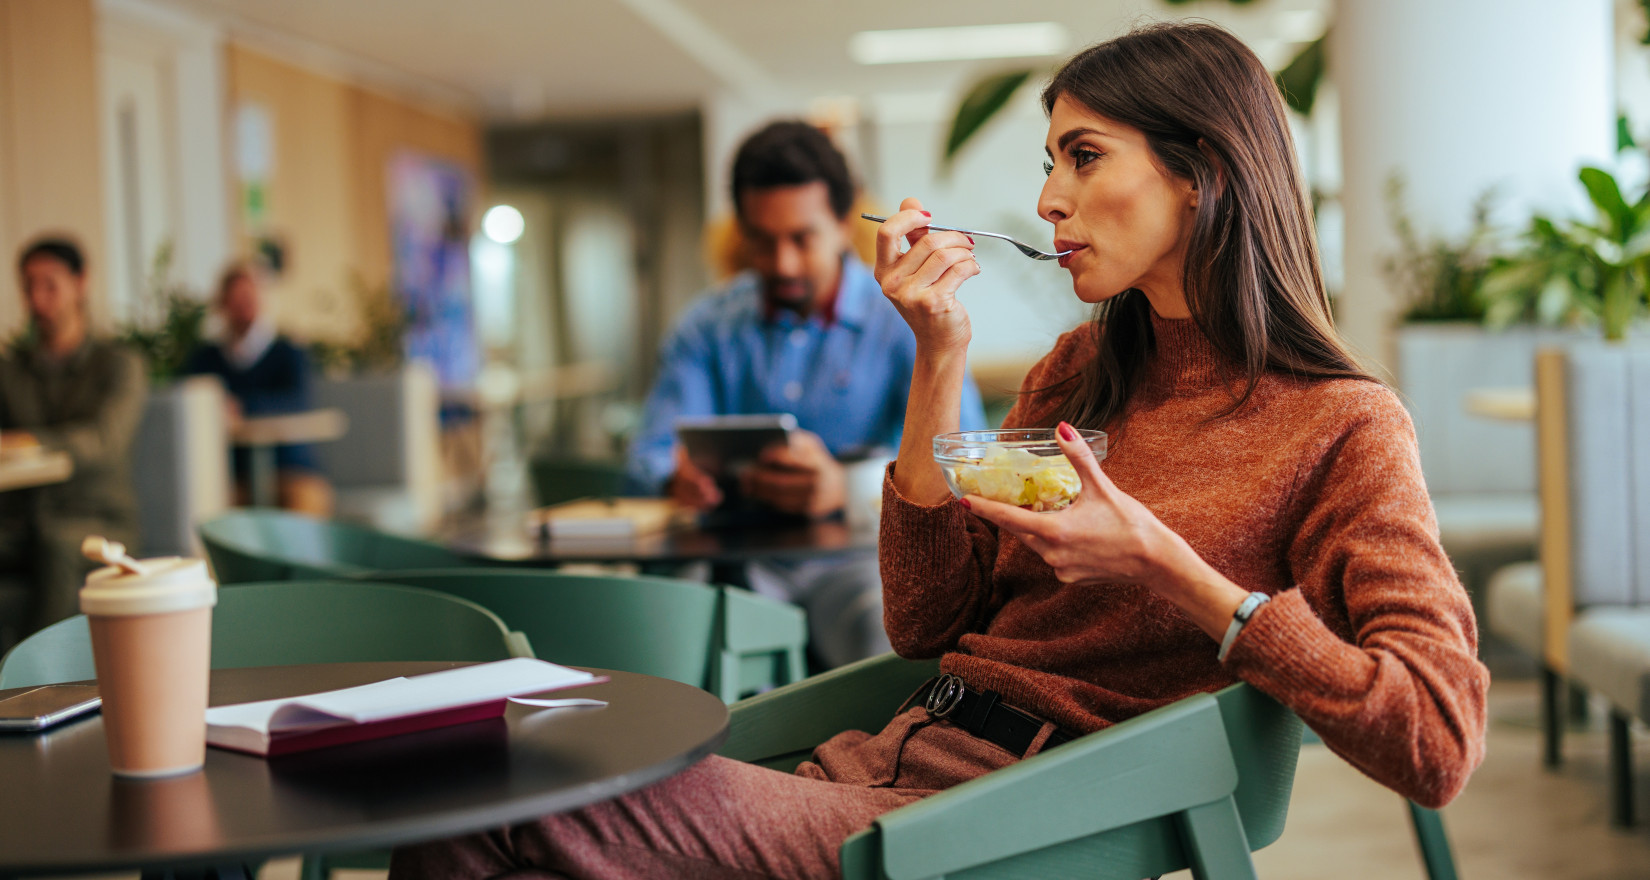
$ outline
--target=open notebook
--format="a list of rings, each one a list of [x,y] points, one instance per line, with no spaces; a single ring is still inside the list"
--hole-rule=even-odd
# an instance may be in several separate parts
[[[214,707],[206,711],[208,745],[260,755],[273,756],[501,716],[509,698],[606,681],[590,673],[528,658],[516,658],[409,677],[391,679],[351,688],[296,697]]]

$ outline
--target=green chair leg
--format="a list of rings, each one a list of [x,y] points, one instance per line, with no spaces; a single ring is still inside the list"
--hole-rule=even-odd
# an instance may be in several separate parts
[[[1197,880],[1239,880],[1255,880],[1256,875],[1242,821],[1233,798],[1229,796],[1221,800],[1189,809],[1180,814],[1179,823],[1189,859],[1191,872]]]
[[[321,856],[306,855],[302,857],[300,869],[300,880],[327,880],[329,872]]]
[[[1439,812],[1419,805],[1412,801],[1406,801],[1421,854],[1429,880],[1458,880],[1452,849]]]
[[[1610,810],[1611,824],[1620,828],[1629,828],[1635,824],[1631,731],[1631,717],[1612,706],[1609,717],[1609,744]]]
[[[1556,671],[1543,664],[1540,673],[1540,703],[1542,738],[1542,763],[1549,768],[1557,768],[1562,762],[1562,740],[1564,723],[1560,706],[1562,687],[1561,677]]]

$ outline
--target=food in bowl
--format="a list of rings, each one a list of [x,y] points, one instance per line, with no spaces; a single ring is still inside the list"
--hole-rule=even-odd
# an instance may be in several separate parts
[[[1080,491],[1081,482],[1073,466],[1060,449],[1052,429],[1005,429],[940,435],[934,439],[934,453],[950,488],[957,497],[972,495],[1038,512],[1056,511],[1068,507]],[[1106,433],[1098,431],[1078,431],[1097,457],[1103,459],[1106,453]]]

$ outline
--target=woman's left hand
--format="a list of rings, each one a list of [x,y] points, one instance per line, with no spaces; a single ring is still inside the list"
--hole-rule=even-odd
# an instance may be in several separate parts
[[[1050,565],[1061,583],[1127,583],[1156,586],[1174,566],[1180,552],[1191,553],[1190,548],[1139,502],[1116,487],[1100,468],[1092,451],[1064,421],[1056,431],[1059,444],[1081,480],[1081,489],[1071,505],[1057,512],[1035,512],[972,495],[963,500],[969,510],[1018,537]]]

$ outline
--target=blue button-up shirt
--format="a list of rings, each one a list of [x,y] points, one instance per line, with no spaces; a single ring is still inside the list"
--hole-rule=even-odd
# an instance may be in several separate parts
[[[900,440],[915,357],[915,340],[908,326],[884,295],[871,272],[853,256],[846,256],[832,322],[817,315],[806,319],[786,309],[766,310],[758,276],[747,271],[689,308],[662,347],[658,377],[646,402],[642,424],[631,445],[627,467],[633,490],[657,494],[674,470],[674,424],[677,417],[734,414],[793,413],[799,427],[819,435],[831,453],[839,458],[881,448],[895,450]],[[965,431],[986,427],[979,391],[969,378],[961,399],[961,426]]]

